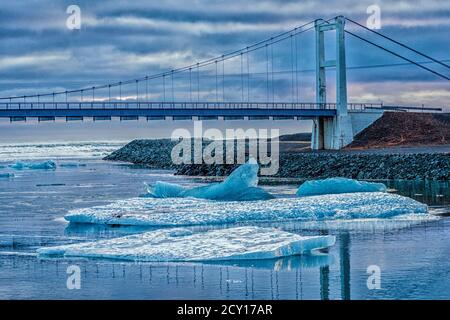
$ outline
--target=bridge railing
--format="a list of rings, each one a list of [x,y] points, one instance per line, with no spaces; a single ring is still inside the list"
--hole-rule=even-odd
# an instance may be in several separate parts
[[[0,102],[0,110],[27,110],[50,109],[329,109],[336,109],[336,103],[321,103],[299,102],[147,102],[125,101],[96,101],[92,102]],[[350,103],[347,107],[351,110],[363,110],[367,108],[379,108],[381,104],[365,103]]]

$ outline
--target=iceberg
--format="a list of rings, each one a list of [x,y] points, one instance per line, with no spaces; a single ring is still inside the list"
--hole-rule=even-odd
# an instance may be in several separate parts
[[[271,222],[284,221],[315,221],[382,218],[386,219],[409,214],[427,216],[428,209],[426,205],[409,198],[394,194],[375,192],[370,193],[356,193],[336,194],[294,198],[280,198],[269,200],[248,201],[244,202],[236,201],[221,202],[190,198],[174,198],[170,200],[154,198],[134,198],[118,201],[105,205],[72,210],[64,217],[68,221],[74,223],[89,223],[111,225],[155,226],[176,226],[226,224],[254,221],[267,221]]]
[[[60,163],[59,166],[62,167],[68,168],[85,167],[86,165],[87,164],[73,162],[69,162],[67,163]]]
[[[245,268],[273,270],[278,272],[281,271],[290,271],[302,268],[315,268],[332,265],[336,262],[334,255],[325,253],[318,251],[314,251],[314,252],[293,256],[261,260],[241,260],[219,261],[203,261],[202,263],[207,265],[231,266],[235,268]]]
[[[348,193],[365,192],[386,192],[387,190],[386,186],[382,183],[378,183],[361,181],[339,177],[320,180],[313,180],[304,182],[299,188],[296,192],[297,196],[308,196],[330,194]]]
[[[146,183],[145,184],[147,191],[147,193],[142,195],[142,197],[165,198],[183,197],[180,195],[186,190],[183,186],[171,183],[161,182],[163,181],[158,181],[152,186]]]
[[[389,232],[421,225],[438,221],[440,218],[432,214],[406,214],[388,218],[369,218],[337,220],[311,221],[301,221],[293,224],[294,230],[311,230],[316,231],[320,230],[327,231],[342,231],[340,230],[351,231],[355,233],[360,232],[366,234],[369,232],[376,232],[380,231],[385,232]],[[282,226],[289,231],[290,227],[286,228],[286,223]]]
[[[53,256],[76,257],[103,258],[138,261],[152,262],[185,261],[217,261],[271,259],[308,253],[314,250],[330,247],[335,243],[335,236],[303,236],[271,228],[263,228],[252,226],[225,229],[211,230],[204,232],[193,232],[187,229],[166,229],[147,232],[118,238],[50,247],[43,247],[36,251],[41,256]]]
[[[241,201],[264,200],[272,199],[275,197],[261,188],[257,187],[258,179],[257,175],[259,168],[258,164],[254,159],[250,159],[248,162],[240,166],[236,169],[221,183],[215,183],[204,186],[196,187],[188,189],[180,185],[158,181],[153,186],[147,185],[147,193],[142,197],[165,198],[188,198],[190,197],[195,198],[224,201]]]
[[[12,173],[0,173],[0,179],[5,179],[14,178],[14,174]]]
[[[12,165],[9,167],[16,170],[33,169],[56,170],[56,164],[54,161],[48,160],[47,161],[34,163],[23,162],[19,161]]]

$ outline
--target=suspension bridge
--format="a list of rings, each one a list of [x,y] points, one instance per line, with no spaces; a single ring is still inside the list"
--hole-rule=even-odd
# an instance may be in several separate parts
[[[225,120],[246,119],[250,120],[273,119],[313,119],[312,149],[339,149],[350,143],[355,135],[381,116],[384,110],[412,109],[416,107],[401,107],[370,103],[351,103],[347,101],[346,35],[350,36],[405,61],[405,65],[413,65],[435,76],[450,81],[449,76],[432,68],[428,64],[438,65],[446,71],[450,68],[447,64],[348,18],[339,16],[328,20],[317,19],[241,49],[183,67],[134,79],[76,89],[0,98],[0,118],[9,118],[11,122],[25,121],[29,118],[36,118],[40,121],[53,121],[57,118],[64,118],[68,121],[77,121],[89,117],[96,121],[117,117],[123,120],[136,120],[143,117],[149,120],[163,120],[169,118],[176,120],[193,119],[204,120],[221,118]],[[300,36],[314,31],[315,75],[315,102],[302,102],[300,91],[302,86],[301,71],[299,67]],[[379,44],[357,33],[358,30],[369,32],[386,42],[425,58],[425,62],[415,61],[389,48],[384,44]],[[334,70],[335,101],[329,103],[326,92],[331,91],[326,78],[328,69]],[[331,30],[334,37],[334,60],[326,59],[327,37]],[[276,62],[281,60],[289,69],[275,70]],[[283,58],[274,56],[274,48],[282,50],[284,54]],[[346,29],[346,22],[353,25],[352,31]],[[439,112],[440,108],[427,108]]]

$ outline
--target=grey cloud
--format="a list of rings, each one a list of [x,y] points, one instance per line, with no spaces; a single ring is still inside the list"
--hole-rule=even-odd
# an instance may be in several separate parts
[[[318,1],[283,1],[279,0],[263,1],[206,0],[200,1],[173,0],[165,1],[75,1],[82,8],[82,18],[86,20],[80,31],[70,31],[65,28],[66,7],[73,2],[43,0],[4,3],[0,12],[0,71],[0,95],[33,93],[64,88],[71,89],[127,79],[161,72],[183,63],[191,63],[242,47],[307,21],[320,17],[330,17],[343,13],[364,24],[367,17],[365,10],[373,1],[336,0],[324,2]],[[383,18],[390,22],[380,31],[438,58],[448,58],[448,25],[441,22],[450,19],[450,6],[448,1],[379,1]],[[408,66],[394,68],[349,70],[349,78],[354,84],[369,83],[376,85],[387,81],[436,83],[440,85],[443,81],[416,68]],[[398,63],[402,61],[347,37],[348,67],[388,63]],[[301,69],[314,69],[314,44],[312,34],[301,39]],[[276,70],[290,70],[290,50],[288,42],[277,50]],[[282,79],[278,79],[274,85],[280,98],[289,94],[289,73]],[[254,79],[253,94],[258,97],[264,97],[265,84],[263,75]],[[254,71],[264,73],[265,56],[264,52],[252,54],[252,66],[261,68]],[[31,57],[51,56],[62,52],[67,54],[67,59],[36,59],[36,64]],[[204,79],[210,84],[207,89],[214,90],[214,74]],[[396,100],[396,92],[385,86],[383,95],[390,95]],[[231,91],[238,88],[238,80],[227,82]],[[309,82],[304,90],[309,98],[313,83]],[[14,64],[13,62],[25,58],[30,63]],[[181,58],[171,60],[171,53],[178,54]],[[420,21],[419,26],[408,25],[412,21]],[[1,61],[11,62],[2,68]],[[423,58],[410,56],[419,62]],[[154,89],[161,88],[161,84],[155,84]],[[124,91],[134,92],[132,87]],[[216,96],[213,90],[209,97]],[[309,73],[305,78],[310,78],[313,74]]]

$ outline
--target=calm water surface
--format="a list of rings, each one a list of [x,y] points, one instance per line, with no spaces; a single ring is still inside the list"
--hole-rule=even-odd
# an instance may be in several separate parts
[[[337,236],[337,244],[319,256],[299,256],[275,260],[228,263],[136,263],[118,261],[87,259],[38,259],[34,253],[38,247],[113,237],[141,231],[134,228],[110,228],[95,226],[68,226],[61,217],[70,209],[106,204],[114,200],[134,197],[143,192],[143,182],[162,180],[192,185],[195,181],[180,177],[175,177],[168,171],[152,171],[93,159],[76,161],[86,165],[81,167],[59,167],[54,171],[37,170],[15,171],[13,178],[0,178],[0,299],[239,299],[450,299],[450,218],[398,230],[362,231],[302,231],[295,223],[277,224],[280,228],[303,234],[332,234]],[[398,192],[449,212],[450,194],[449,182],[388,181],[388,186]],[[74,264],[80,266],[82,273],[81,290],[67,290],[67,267]],[[368,276],[366,270],[369,265],[378,265],[381,270],[381,290],[368,290],[366,283]],[[296,186],[271,186],[265,188],[280,196],[293,196]],[[0,173],[13,172],[7,168],[0,168]],[[60,163],[75,162],[60,159]],[[11,162],[2,162],[3,167]]]

